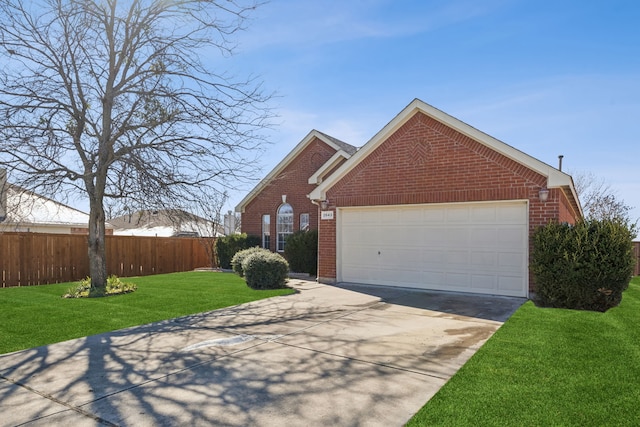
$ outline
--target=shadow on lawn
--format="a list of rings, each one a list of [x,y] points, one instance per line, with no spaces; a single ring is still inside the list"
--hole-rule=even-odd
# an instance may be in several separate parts
[[[72,410],[105,425],[219,425],[240,426],[265,424],[265,416],[276,415],[278,422],[287,424],[360,425],[374,419],[382,424],[399,422],[379,407],[378,402],[407,400],[413,388],[392,379],[398,372],[380,364],[362,362],[357,341],[335,337],[331,341],[331,348],[347,352],[351,357],[337,357],[327,352],[306,350],[301,346],[278,342],[279,337],[305,330],[304,340],[311,346],[317,341],[326,343],[326,337],[315,336],[307,329],[319,322],[340,318],[355,310],[336,307],[311,307],[308,303],[291,301],[286,297],[221,310],[103,334],[0,356],[0,375],[19,387],[0,387],[0,406],[5,414],[12,413],[14,421],[28,422],[37,419],[44,424]],[[19,414],[20,406],[6,407],[16,392],[24,392],[25,386],[39,394],[32,397],[48,404],[53,400],[67,406],[49,405],[32,413]],[[319,407],[314,399],[320,392],[330,401]],[[388,387],[376,391],[375,386],[384,377],[389,377]]]

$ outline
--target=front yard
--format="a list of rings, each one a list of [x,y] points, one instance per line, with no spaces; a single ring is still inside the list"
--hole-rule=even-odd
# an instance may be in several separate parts
[[[640,277],[636,277],[624,295],[621,305],[605,313],[538,308],[531,302],[525,303],[468,362],[409,422],[408,426],[456,426],[637,425],[640,415]],[[130,294],[97,299],[64,299],[60,297],[72,284],[0,289],[0,354],[137,325],[220,308],[264,298],[292,293],[291,289],[256,291],[247,287],[244,280],[233,274],[202,272],[187,272],[125,279],[138,285],[138,290]]]
[[[624,294],[621,305],[604,313],[538,308],[530,301],[524,304],[471,359],[409,422],[407,426],[535,426],[638,425],[640,418],[640,277],[636,277]]]
[[[69,283],[38,286],[0,289],[0,354],[148,323],[240,304],[269,297],[294,293],[293,289],[265,290],[251,290],[242,279],[235,274],[206,272],[186,272],[122,279],[138,285],[138,291],[129,294],[92,299],[64,299],[60,297],[74,284]]]

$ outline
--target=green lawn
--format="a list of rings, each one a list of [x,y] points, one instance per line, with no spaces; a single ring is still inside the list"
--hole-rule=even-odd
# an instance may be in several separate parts
[[[523,305],[469,361],[409,422],[407,426],[543,426],[560,425],[565,426],[636,425],[640,424],[640,278],[636,277],[624,294],[621,305],[604,313],[538,308],[530,301]]]
[[[293,289],[267,290],[251,290],[243,280],[232,273],[187,272],[122,279],[138,285],[138,291],[129,294],[92,299],[66,299],[60,298],[72,284],[68,283],[51,285],[0,289],[0,354],[128,327],[221,308],[279,295],[293,294]]]

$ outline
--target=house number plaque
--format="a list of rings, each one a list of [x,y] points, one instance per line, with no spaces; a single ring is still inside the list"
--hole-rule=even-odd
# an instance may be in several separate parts
[[[321,211],[321,219],[324,220],[330,220],[334,219],[334,211],[330,210],[332,211]]]

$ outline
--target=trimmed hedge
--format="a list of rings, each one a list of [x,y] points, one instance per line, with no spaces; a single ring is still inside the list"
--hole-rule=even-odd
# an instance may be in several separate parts
[[[219,267],[225,269],[231,269],[231,261],[234,255],[241,250],[247,249],[255,246],[259,246],[260,242],[260,237],[258,236],[243,234],[234,234],[221,237],[216,239],[216,251],[218,259]]]
[[[277,289],[286,287],[285,283],[288,276],[289,266],[286,260],[280,255],[265,249],[260,249],[246,256],[242,263],[242,270],[244,274],[247,285],[253,289]]]
[[[244,273],[243,271],[242,264],[245,258],[254,253],[261,251],[265,251],[270,252],[266,249],[263,249],[257,246],[252,248],[242,250],[236,253],[231,260],[231,264],[232,268],[240,277],[244,277]]]
[[[284,253],[284,255],[288,262],[292,271],[300,273],[307,273],[311,275],[316,275],[317,271],[318,253],[318,234],[317,230],[311,230],[307,231],[299,231],[294,233],[287,238]]]
[[[627,288],[632,276],[635,261],[632,249],[632,239],[635,234],[635,227],[618,220],[585,220],[574,225],[551,223],[537,229],[533,237],[533,253],[530,267],[535,279],[536,287],[536,303],[541,306],[598,311],[604,311],[619,304],[622,298],[622,292]]]

